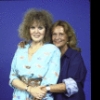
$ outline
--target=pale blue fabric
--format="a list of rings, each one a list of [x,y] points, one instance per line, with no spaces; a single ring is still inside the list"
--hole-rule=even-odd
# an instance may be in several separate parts
[[[63,81],[66,85],[66,89],[67,93],[64,94],[69,97],[74,94],[78,92],[79,89],[78,88],[76,81],[72,78],[66,78],[68,79],[63,79]]]
[[[13,96],[12,100],[31,100],[31,96],[28,92],[24,91],[22,91],[12,86],[11,82],[15,79],[19,77],[19,76],[23,76],[27,79],[35,78],[39,78],[42,77],[42,80],[41,85],[46,85],[55,84],[57,83],[60,71],[60,58],[61,54],[59,49],[55,46],[52,44],[44,44],[32,57],[31,61],[28,60],[28,49],[30,46],[30,44],[28,44],[24,47],[26,48],[22,48],[18,47],[18,49],[16,51],[12,61],[10,74],[9,79],[10,77],[9,85],[14,88]],[[49,92],[43,100],[53,100],[52,94],[50,93]]]

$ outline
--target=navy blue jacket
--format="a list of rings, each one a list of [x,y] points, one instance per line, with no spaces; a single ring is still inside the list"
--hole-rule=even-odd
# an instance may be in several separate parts
[[[54,96],[54,100],[85,100],[85,97],[83,89],[84,85],[84,83],[87,71],[85,66],[84,63],[83,59],[81,55],[81,52],[79,52],[70,48],[69,48],[62,57],[61,60],[61,71],[60,76],[58,82],[58,83],[62,83],[62,80],[70,77],[74,79],[77,83],[79,89],[78,93],[75,94],[69,97],[68,97],[63,93],[55,93]]]

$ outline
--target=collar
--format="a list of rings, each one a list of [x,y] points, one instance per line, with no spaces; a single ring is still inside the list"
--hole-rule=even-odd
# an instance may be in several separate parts
[[[72,50],[71,48],[68,48],[62,57],[65,56],[69,58],[71,56]]]

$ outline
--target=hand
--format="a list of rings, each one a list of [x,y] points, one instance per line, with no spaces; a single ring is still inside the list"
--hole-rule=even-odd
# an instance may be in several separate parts
[[[25,48],[23,47],[28,43],[26,41],[22,41],[17,45],[20,46],[21,48]]]
[[[44,86],[42,87],[40,87],[43,92],[44,90],[44,94],[39,94],[39,98],[42,99],[43,99],[43,96],[44,98],[47,92],[46,87]]]
[[[30,92],[32,96],[38,99],[42,99],[44,97],[45,93],[46,92],[41,89],[45,86],[43,86],[31,87],[30,85],[29,89],[29,93]]]

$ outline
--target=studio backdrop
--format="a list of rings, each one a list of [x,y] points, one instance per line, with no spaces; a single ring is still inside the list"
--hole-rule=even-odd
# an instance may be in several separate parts
[[[85,82],[84,90],[86,98],[86,100],[91,100],[91,63],[91,59],[90,40],[90,1],[88,0],[12,0],[8,1],[2,0],[4,1],[0,1],[0,100],[12,100],[12,95],[13,89],[8,85],[9,79],[9,75],[11,66],[11,62],[18,44],[21,40],[18,35],[18,28],[21,22],[22,22],[23,16],[25,11],[31,8],[44,9],[48,11],[53,14],[54,21],[59,20],[64,20],[70,23],[74,29],[77,37],[78,39],[78,45],[82,50],[82,54],[87,70],[87,74]]]

